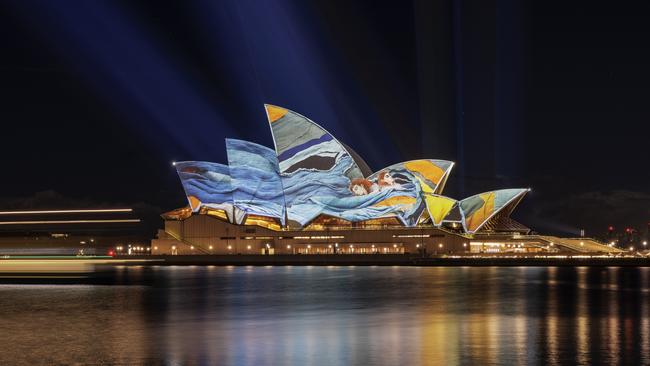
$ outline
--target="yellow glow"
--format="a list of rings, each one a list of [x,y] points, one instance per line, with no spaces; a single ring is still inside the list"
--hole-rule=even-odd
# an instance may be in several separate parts
[[[270,229],[276,231],[280,231],[281,227],[275,219],[261,216],[257,216],[249,215],[246,219],[244,225],[254,225]]]
[[[223,210],[219,209],[214,209],[208,208],[204,213],[210,216],[216,217],[223,220],[228,220],[227,215]]]

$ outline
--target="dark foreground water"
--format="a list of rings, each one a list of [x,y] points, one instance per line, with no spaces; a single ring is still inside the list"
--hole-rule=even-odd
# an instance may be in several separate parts
[[[379,365],[589,364],[645,364],[650,363],[649,268],[536,268],[456,267],[434,268],[400,267],[157,267],[153,268],[120,268],[115,275],[115,285],[0,285],[0,364],[117,364],[214,365],[221,364],[276,365]]]

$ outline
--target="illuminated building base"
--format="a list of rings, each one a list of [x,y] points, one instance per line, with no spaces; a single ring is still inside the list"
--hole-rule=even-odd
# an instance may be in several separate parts
[[[297,230],[285,230],[254,225],[237,225],[215,216],[200,214],[182,218],[165,218],[165,230],[160,230],[157,237],[151,243],[151,255],[196,255],[253,254],[264,255],[287,254],[397,254],[446,255],[473,255],[543,253],[613,253],[621,251],[587,238],[572,239],[514,233],[486,233],[470,235],[445,229],[427,226],[410,228],[397,225],[369,225],[361,227],[342,227],[314,225],[310,228]]]

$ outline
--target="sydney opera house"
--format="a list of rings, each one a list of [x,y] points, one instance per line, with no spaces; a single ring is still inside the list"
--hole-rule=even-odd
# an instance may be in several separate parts
[[[165,227],[152,242],[152,254],[394,254],[402,253],[441,254],[567,252],[612,252],[617,250],[587,238],[568,239],[530,234],[531,230],[509,216],[528,192],[527,188],[502,189],[478,194],[459,200],[443,195],[444,187],[454,165],[452,161],[427,159],[406,161],[372,172],[360,156],[316,123],[292,110],[265,104],[275,149],[242,140],[225,139],[228,164],[192,161],[174,163],[189,205],[163,214]]]

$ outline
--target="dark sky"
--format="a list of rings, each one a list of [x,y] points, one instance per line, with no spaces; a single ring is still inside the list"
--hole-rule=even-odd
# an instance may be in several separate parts
[[[95,205],[139,205],[157,211],[185,205],[181,186],[170,163],[174,160],[225,161],[224,137],[240,138],[272,146],[262,102],[286,106],[315,120],[362,155],[374,170],[406,159],[443,158],[458,162],[446,193],[456,199],[498,188],[533,187],[531,194],[523,202],[514,217],[539,231],[575,235],[580,227],[597,236],[607,225],[640,227],[650,221],[650,126],[650,3],[635,5],[537,1],[355,1],[203,1],[181,2],[141,1],[4,1],[0,2],[0,91],[2,130],[0,149],[4,165],[1,203],[5,208]]]

